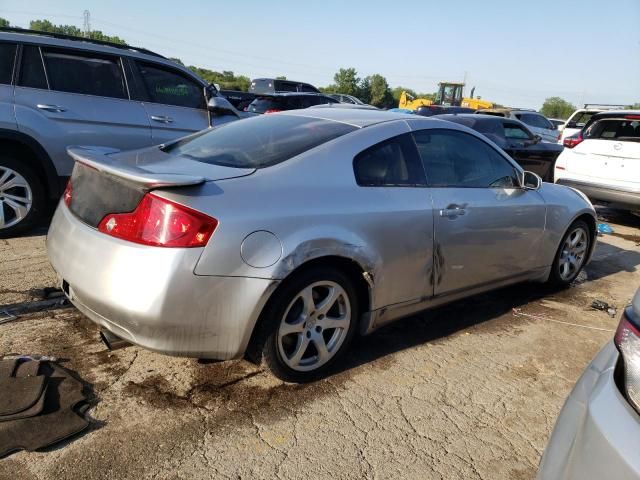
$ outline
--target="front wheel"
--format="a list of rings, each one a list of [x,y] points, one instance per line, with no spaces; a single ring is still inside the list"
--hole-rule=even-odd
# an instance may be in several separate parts
[[[326,374],[337,362],[347,349],[355,332],[358,315],[358,304],[354,286],[348,276],[337,270],[322,268],[313,268],[291,279],[283,286],[268,309],[263,327],[267,334],[262,351],[263,359],[273,374],[284,381],[297,382],[306,382],[314,380]]]
[[[589,253],[592,239],[589,232],[589,228],[585,222],[578,220],[571,225],[565,234],[561,242],[552,267],[550,283],[561,286],[565,286],[574,281],[584,266]]]

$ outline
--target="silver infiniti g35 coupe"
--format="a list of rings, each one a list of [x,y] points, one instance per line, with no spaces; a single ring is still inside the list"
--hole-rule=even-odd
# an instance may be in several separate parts
[[[344,353],[356,332],[367,334],[392,321],[418,311],[512,283],[526,280],[569,284],[591,257],[596,236],[595,210],[583,194],[566,187],[541,182],[538,176],[522,170],[514,161],[483,136],[463,126],[449,122],[380,111],[340,109],[308,109],[248,119],[204,131],[168,145],[122,153],[91,147],[69,149],[77,164],[54,218],[47,239],[48,256],[68,297],[79,310],[104,329],[134,344],[166,354],[218,359],[249,358],[266,363],[276,376],[289,381],[308,381],[326,373]]]

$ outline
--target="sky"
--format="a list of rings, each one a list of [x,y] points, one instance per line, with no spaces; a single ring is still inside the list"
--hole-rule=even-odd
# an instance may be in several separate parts
[[[476,94],[487,100],[515,107],[540,108],[546,97],[559,96],[577,105],[588,103],[628,104],[640,102],[640,0],[485,0],[398,0],[394,2],[375,0],[324,0],[320,2],[280,0],[254,1],[183,0],[171,2],[158,0],[0,0],[0,16],[20,27],[27,27],[30,19],[47,19],[56,24],[71,24],[83,28],[83,10],[89,10],[91,28],[124,38],[129,44],[150,49],[169,57],[178,57],[185,63],[219,71],[230,70],[251,78],[284,75],[289,78],[322,86],[332,83],[335,72],[340,68],[354,67],[360,77],[378,73],[386,77],[391,86],[405,86],[421,92],[435,92],[439,81],[467,81],[467,94],[474,85]]]

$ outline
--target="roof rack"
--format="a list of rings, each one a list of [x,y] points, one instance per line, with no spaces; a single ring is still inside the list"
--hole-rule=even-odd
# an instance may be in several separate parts
[[[605,109],[627,108],[627,105],[613,104],[602,104],[598,103],[592,104],[585,103],[583,108],[592,108],[601,107]]]
[[[89,43],[123,49],[133,50],[145,54],[162,58],[167,58],[162,55],[144,48],[136,47],[126,44],[122,44],[106,41],[64,34],[27,29],[25,29],[14,27],[1,27],[0,32],[18,33],[23,34],[45,36],[64,40],[81,41]]]

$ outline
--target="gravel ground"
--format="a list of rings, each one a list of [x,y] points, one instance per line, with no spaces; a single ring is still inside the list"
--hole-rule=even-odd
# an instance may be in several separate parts
[[[133,347],[110,352],[99,342],[97,328],[72,308],[33,313],[0,326],[0,353],[42,354],[56,356],[88,382],[93,394],[92,429],[45,452],[20,452],[0,461],[0,479],[112,479],[311,478],[532,479],[535,475],[538,462],[564,399],[589,360],[611,337],[619,319],[588,307],[595,298],[606,301],[621,310],[640,284],[640,219],[603,212],[617,233],[601,237],[595,258],[575,286],[559,292],[537,285],[525,284],[490,293],[403,320],[358,341],[352,349],[342,371],[322,381],[306,385],[284,384],[248,362],[200,363],[196,360],[166,357]],[[42,235],[0,241],[0,306],[38,300],[44,288],[55,286],[55,276],[48,264]]]

